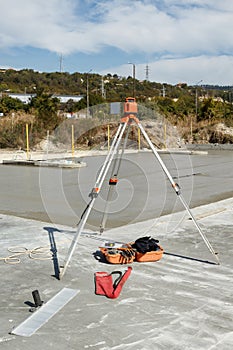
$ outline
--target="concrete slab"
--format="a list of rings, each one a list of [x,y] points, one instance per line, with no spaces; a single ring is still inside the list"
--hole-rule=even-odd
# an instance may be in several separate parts
[[[2,164],[5,165],[9,165],[28,166],[49,167],[66,168],[78,168],[85,167],[87,163],[83,162],[82,162],[78,159],[66,158],[68,159],[61,159],[41,160],[2,160]]]
[[[233,233],[233,198],[196,208],[192,211],[215,250],[219,252],[220,265],[214,265],[214,260],[193,224],[184,211],[144,222],[113,229],[101,236],[89,231],[83,232],[77,248],[64,278],[60,281],[54,277],[66,254],[76,228],[51,224],[4,215],[0,215],[1,233],[0,257],[3,258],[20,251],[22,255],[16,257],[21,261],[0,261],[1,273],[0,296],[1,294],[0,335],[1,349],[18,349],[23,350],[56,349],[135,350],[185,349],[200,350],[220,349],[227,350],[233,349],[233,323],[232,319],[233,309],[232,295]],[[112,265],[101,262],[95,253],[103,240],[114,240],[127,242],[146,235],[150,235],[159,240],[165,251],[163,258],[157,263],[133,263],[131,275],[125,284],[119,298],[112,300],[94,294],[94,271],[105,271],[124,270],[125,266]],[[38,288],[42,300],[48,301],[63,288],[81,289],[79,295],[75,298],[33,335],[29,339],[9,334],[13,328],[30,316],[29,309],[32,302],[32,291]]]

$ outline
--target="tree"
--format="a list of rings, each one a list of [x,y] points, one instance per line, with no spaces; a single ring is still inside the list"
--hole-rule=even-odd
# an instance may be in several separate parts
[[[28,106],[22,102],[18,99],[15,99],[8,96],[4,96],[0,101],[0,110],[5,114],[7,114],[13,111],[17,111],[22,110],[26,111],[28,110]]]
[[[61,120],[61,119],[58,115],[58,111],[60,102],[57,98],[53,98],[50,94],[45,93],[43,88],[37,88],[36,92],[36,96],[32,98],[30,106],[34,109],[36,118],[36,126],[38,129],[38,131],[47,130],[53,130],[60,124]]]
[[[175,113],[175,114],[182,118],[183,118],[186,116],[188,116],[195,113],[195,102],[193,98],[193,96],[187,95],[183,95],[179,97],[175,103],[174,101]]]
[[[203,101],[201,106],[199,110],[199,112],[197,118],[197,122],[204,120],[206,120],[211,119],[214,115],[214,105],[213,100],[212,98],[208,98]]]

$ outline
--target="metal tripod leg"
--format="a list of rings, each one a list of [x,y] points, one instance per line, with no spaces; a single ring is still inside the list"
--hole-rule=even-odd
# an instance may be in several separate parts
[[[113,166],[111,174],[111,178],[115,176],[118,177],[118,174],[120,169],[122,158],[124,154],[125,149],[127,144],[130,128],[130,123],[128,126],[127,132],[125,137],[123,147],[121,148],[121,152],[120,157],[118,160],[117,158],[119,154],[119,149],[118,147],[117,152]],[[109,188],[106,201],[102,219],[100,226],[100,234],[102,234],[104,232],[107,220],[109,207],[110,206],[110,202],[116,186],[114,185],[109,185]]]
[[[120,124],[108,154],[103,165],[99,174],[96,182],[94,187],[95,191],[90,192],[91,200],[84,212],[80,221],[77,227],[76,233],[69,248],[67,256],[65,259],[63,267],[60,268],[59,279],[61,279],[64,275],[71,259],[78,242],[80,236],[86,223],[92,209],[95,201],[101,189],[104,180],[111,165],[114,156],[118,148],[124,133],[125,129],[127,125],[127,122]]]
[[[193,221],[198,231],[205,243],[209,250],[213,255],[218,264],[219,264],[219,260],[217,255],[218,253],[214,251],[214,250],[204,233],[202,231],[200,227],[192,213],[188,205],[185,200],[181,194],[180,187],[174,181],[168,170],[159,155],[149,137],[140,123],[138,123],[138,126],[149,145],[152,151],[159,162],[163,170],[167,176],[171,184],[179,198],[184,207],[189,214]]]

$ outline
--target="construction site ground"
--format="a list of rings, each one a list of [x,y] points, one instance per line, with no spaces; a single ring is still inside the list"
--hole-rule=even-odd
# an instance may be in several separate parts
[[[176,350],[211,350],[216,349],[229,350],[233,349],[233,294],[232,290],[233,278],[232,268],[233,264],[233,197],[222,201],[198,207],[192,210],[198,222],[214,248],[218,253],[220,265],[215,264],[216,259],[209,251],[193,223],[184,211],[175,213],[152,220],[116,228],[107,231],[102,235],[90,231],[84,230],[66,273],[61,281],[56,278],[58,268],[63,262],[75,232],[76,228],[52,224],[5,215],[0,215],[1,233],[0,257],[5,258],[20,252],[15,259],[1,260],[0,309],[0,345],[2,350],[76,349],[103,350],[161,350],[165,349]],[[151,236],[159,240],[165,252],[161,260],[157,262],[141,263],[133,262],[131,274],[117,299],[109,299],[104,296],[95,295],[94,273],[98,271],[111,272],[117,270],[124,271],[127,265],[108,265],[100,259],[99,246],[106,240],[128,242],[144,236]],[[12,334],[12,330],[31,315],[30,306],[33,302],[32,291],[37,289],[45,304],[64,287],[79,290],[78,294],[45,324],[30,337],[19,336]]]

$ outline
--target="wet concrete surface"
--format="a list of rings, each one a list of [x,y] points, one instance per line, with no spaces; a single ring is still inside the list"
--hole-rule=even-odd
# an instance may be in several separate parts
[[[81,158],[87,163],[87,168],[75,169],[58,169],[44,168],[40,169],[28,167],[6,166],[0,165],[0,180],[1,184],[0,191],[1,200],[0,205],[0,212],[33,219],[72,226],[78,222],[82,213],[90,198],[88,196],[94,184],[99,170],[104,161],[105,156]],[[183,209],[174,191],[153,154],[148,152],[142,152],[135,154],[126,154],[121,164],[119,175],[119,181],[109,207],[109,217],[107,223],[108,228],[146,220]],[[161,157],[173,178],[180,185],[183,196],[192,208],[233,196],[233,151],[221,150],[209,150],[207,155],[170,154],[162,154]],[[93,229],[97,228],[102,218],[107,196],[108,181],[111,174],[108,174],[102,190],[88,221],[89,227]]]

